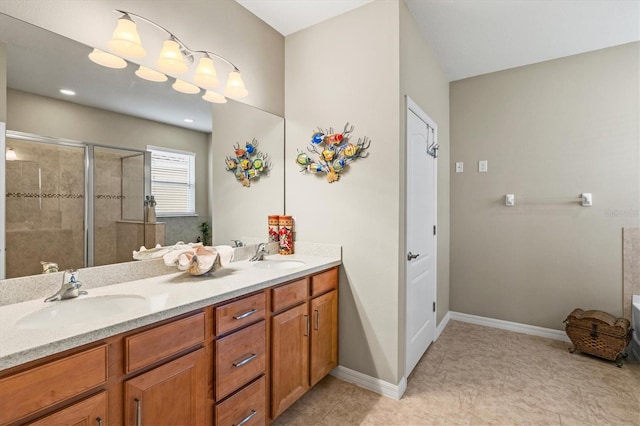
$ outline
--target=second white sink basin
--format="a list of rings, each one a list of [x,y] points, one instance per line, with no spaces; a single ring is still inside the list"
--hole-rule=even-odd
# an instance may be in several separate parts
[[[253,266],[260,269],[271,269],[276,270],[291,269],[303,266],[305,265],[305,262],[298,260],[284,260],[266,259],[268,260],[259,261],[255,262]]]
[[[44,308],[29,314],[16,321],[15,326],[20,329],[50,329],[89,321],[97,317],[102,318],[109,317],[132,311],[148,309],[148,303],[144,297],[135,295],[112,295],[106,296],[87,297],[51,302]]]

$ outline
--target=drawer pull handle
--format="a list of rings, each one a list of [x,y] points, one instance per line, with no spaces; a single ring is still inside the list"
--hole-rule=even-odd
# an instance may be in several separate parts
[[[318,310],[314,310],[316,318],[315,325],[315,330],[318,331],[319,329],[319,312]]]
[[[255,410],[251,410],[251,413],[243,419],[243,420],[236,424],[233,425],[235,426],[241,426],[245,424],[246,423],[257,414],[257,411]]]
[[[251,309],[251,310],[244,313],[240,315],[234,316],[233,317],[234,319],[239,320],[246,318],[258,312],[258,310],[256,309]]]
[[[257,354],[253,354],[248,357],[238,362],[234,362],[232,365],[235,367],[240,367],[246,364],[256,358],[257,358]]]
[[[135,400],[136,406],[136,426],[141,426],[142,424],[142,414],[141,405],[142,401],[136,398]]]
[[[103,420],[99,417],[97,417],[96,420],[98,426],[103,426]]]

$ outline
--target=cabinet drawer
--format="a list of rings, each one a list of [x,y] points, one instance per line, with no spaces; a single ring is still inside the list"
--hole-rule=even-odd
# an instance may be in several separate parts
[[[53,414],[47,416],[35,422],[28,424],[32,426],[71,425],[96,425],[100,424],[104,425],[108,424],[107,417],[107,392],[103,391],[98,394],[63,409]]]
[[[337,289],[338,283],[338,268],[334,268],[327,271],[318,274],[311,277],[311,296],[314,297],[332,290]]]
[[[294,306],[297,304],[305,301],[308,293],[308,280],[306,278],[271,289],[272,305],[272,311],[275,312]]]
[[[57,403],[101,385],[107,381],[107,344],[98,347],[58,360],[6,378],[0,381],[0,424],[9,423],[27,415],[52,406]]]
[[[258,425],[264,425],[266,417],[266,379],[263,375],[263,377],[215,407],[215,426],[229,426],[242,424],[243,426]]]
[[[216,335],[221,335],[239,328],[245,325],[250,324],[264,318],[266,310],[266,294],[263,292],[258,294],[240,299],[236,301],[219,306],[215,308],[215,331]]]
[[[126,364],[126,374],[166,358],[203,342],[205,333],[205,314],[201,312],[195,315],[172,322],[125,338]]]
[[[220,400],[265,372],[266,358],[266,333],[265,320],[218,340],[215,343],[215,399]]]

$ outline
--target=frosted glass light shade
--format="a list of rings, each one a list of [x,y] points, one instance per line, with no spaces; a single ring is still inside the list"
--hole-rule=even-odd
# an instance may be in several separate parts
[[[206,89],[217,87],[219,84],[219,80],[217,77],[217,73],[213,63],[212,59],[208,57],[202,57],[199,61],[198,65],[196,69],[194,77],[196,84]]]
[[[141,40],[138,34],[135,23],[130,18],[123,16],[118,21],[116,28],[113,33],[112,38],[107,44],[112,51],[120,55],[131,58],[143,58],[146,54],[146,50],[142,47]]]
[[[91,61],[95,63],[105,67],[119,69],[127,67],[127,63],[124,59],[96,48],[95,47],[91,53],[88,56]]]
[[[226,88],[224,94],[225,96],[233,98],[242,98],[247,96],[248,92],[245,87],[239,72],[235,71],[231,71],[229,75]]]
[[[5,157],[6,161],[13,161],[17,159],[17,157],[16,152],[12,149],[14,148],[8,148],[6,151],[6,153]]]
[[[179,79],[176,79],[172,86],[173,89],[179,92],[187,94],[195,94],[199,93],[201,89],[195,85],[191,84]]]
[[[166,73],[176,75],[184,74],[187,71],[188,67],[181,52],[178,43],[170,39],[164,41],[162,50],[156,64],[160,70]]]
[[[168,77],[164,74],[147,67],[141,65],[135,73],[137,76],[143,79],[154,82],[163,82],[168,80]]]
[[[202,97],[203,100],[213,103],[218,103],[222,104],[227,102],[227,99],[222,95],[218,93],[211,91],[207,90],[203,96]]]

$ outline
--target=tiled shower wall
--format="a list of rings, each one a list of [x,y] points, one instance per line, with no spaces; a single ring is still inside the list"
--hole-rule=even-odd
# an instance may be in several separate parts
[[[95,207],[94,212],[94,246],[95,266],[117,263],[117,237],[116,221],[121,220],[122,184],[122,170],[120,157],[100,150],[96,150],[94,164],[95,171],[94,176]]]
[[[84,151],[80,148],[31,143],[7,139],[7,145],[15,149],[18,160],[6,162],[6,270],[7,278],[42,273],[41,261],[50,261],[57,262],[61,268],[77,268],[83,266],[84,258],[83,244],[84,224]]]

